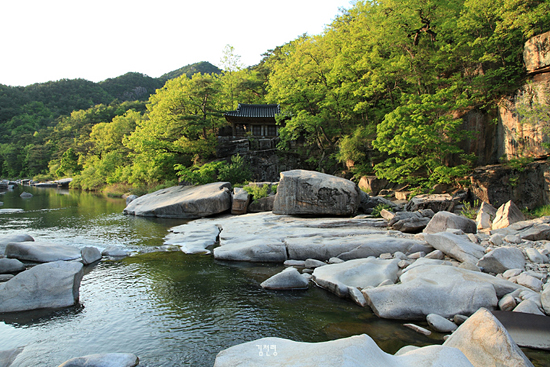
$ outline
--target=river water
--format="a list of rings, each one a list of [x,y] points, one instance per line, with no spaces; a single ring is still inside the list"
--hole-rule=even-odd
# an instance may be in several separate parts
[[[79,191],[21,187],[0,195],[4,205],[0,209],[19,208],[24,211],[16,213],[0,213],[0,234],[28,233],[36,239],[79,247],[95,246],[101,249],[111,246],[120,246],[132,250],[136,255],[117,261],[104,261],[86,268],[80,290],[80,304],[66,309],[0,315],[0,350],[24,347],[13,366],[56,366],[73,357],[99,353],[122,352],[135,353],[140,359],[140,366],[212,366],[218,352],[233,345],[265,337],[279,337],[308,342],[326,341],[363,333],[369,334],[387,353],[394,353],[405,344],[424,345],[440,343],[442,335],[423,336],[403,327],[402,323],[378,319],[372,312],[315,287],[306,291],[282,292],[262,290],[259,283],[283,269],[280,265],[220,262],[207,255],[186,255],[180,252],[164,252],[159,249],[169,228],[184,223],[184,221],[123,216],[125,201]],[[19,197],[23,190],[35,195],[28,200]]]

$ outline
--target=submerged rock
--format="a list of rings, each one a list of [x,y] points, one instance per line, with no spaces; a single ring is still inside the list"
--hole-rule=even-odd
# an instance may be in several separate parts
[[[431,346],[420,348],[396,356],[384,353],[368,335],[363,334],[331,341],[316,343],[297,342],[280,338],[265,338],[233,346],[218,353],[213,367],[233,367],[237,366],[258,367],[316,367],[320,366],[343,367],[409,367],[413,366],[434,367],[472,367],[471,363],[458,349],[439,346]]]
[[[71,306],[78,302],[80,284],[83,274],[82,270],[83,266],[80,262],[58,261],[38,265],[30,269],[20,273],[6,283],[0,284],[0,312],[11,312],[22,311],[45,308],[59,308]]]
[[[105,354],[96,354],[73,358],[59,365],[58,367],[136,367],[139,363],[139,359],[136,355],[128,353],[109,353]]]

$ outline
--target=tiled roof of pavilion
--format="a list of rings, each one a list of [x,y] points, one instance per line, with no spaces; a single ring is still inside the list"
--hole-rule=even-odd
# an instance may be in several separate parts
[[[274,118],[276,114],[280,114],[280,106],[277,104],[247,104],[239,103],[236,111],[231,111],[224,114],[227,116],[236,117],[259,118]]]

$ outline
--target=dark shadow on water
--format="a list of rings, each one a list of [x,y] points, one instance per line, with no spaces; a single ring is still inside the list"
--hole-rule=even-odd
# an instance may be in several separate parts
[[[84,305],[78,304],[73,306],[64,308],[52,309],[49,308],[18,312],[6,313],[0,313],[0,321],[13,326],[23,328],[33,326],[37,326],[60,320],[66,321],[72,319],[84,310]]]

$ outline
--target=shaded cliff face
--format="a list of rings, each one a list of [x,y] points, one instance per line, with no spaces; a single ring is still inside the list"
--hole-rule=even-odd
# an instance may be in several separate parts
[[[515,95],[503,100],[499,107],[499,127],[502,135],[499,146],[499,156],[503,156],[507,159],[522,157],[542,158],[549,156],[550,132],[550,31],[532,38],[526,42],[524,53],[524,60],[529,76],[524,85],[519,89]]]

